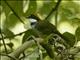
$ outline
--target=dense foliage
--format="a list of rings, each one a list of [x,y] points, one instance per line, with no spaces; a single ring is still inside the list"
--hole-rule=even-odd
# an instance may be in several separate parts
[[[80,60],[80,1],[76,0],[0,0],[0,52],[1,60],[34,60]]]

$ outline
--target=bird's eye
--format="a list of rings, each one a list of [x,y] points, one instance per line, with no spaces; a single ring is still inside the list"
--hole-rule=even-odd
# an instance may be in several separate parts
[[[55,36],[54,36],[55,39],[59,37]]]
[[[32,22],[31,25],[31,26],[36,24],[36,22]]]

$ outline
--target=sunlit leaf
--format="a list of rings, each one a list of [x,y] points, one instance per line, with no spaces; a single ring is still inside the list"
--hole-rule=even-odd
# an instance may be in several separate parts
[[[39,59],[39,54],[38,49],[35,49],[35,51],[24,58],[26,60],[26,59],[29,60],[37,60],[38,57]]]
[[[76,2],[69,1],[66,1],[62,2],[62,3],[60,8],[62,9],[60,10],[61,12],[60,11],[61,15],[64,17],[61,18],[65,17],[69,19],[76,17],[76,15],[80,13],[80,8],[76,8],[79,7],[80,7],[79,4],[74,3]],[[66,7],[67,7],[67,8],[66,9]]]
[[[48,14],[49,14],[52,9],[53,7],[54,9],[54,7],[56,3],[56,2],[53,1],[55,0],[48,0],[46,1],[42,1],[43,4],[42,7],[40,7],[37,11],[37,12],[40,16],[43,20]]]
[[[36,11],[37,5],[36,4],[36,0],[32,1],[34,0],[29,0],[31,1],[28,1],[28,8],[24,14],[26,17],[30,15],[35,13]],[[26,8],[27,6],[27,5],[25,6]]]

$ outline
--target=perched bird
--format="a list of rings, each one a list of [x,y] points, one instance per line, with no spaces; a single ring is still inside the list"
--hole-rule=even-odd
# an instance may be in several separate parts
[[[32,14],[32,16],[31,14],[28,18],[32,19],[33,21],[31,21],[31,25],[33,26],[34,25],[33,29],[34,27],[36,29],[44,35],[48,35],[53,33],[57,34],[63,38],[62,34],[58,31],[56,27],[47,20],[42,20],[38,17]],[[37,21],[34,22],[35,19]],[[64,37],[64,39],[65,39],[65,38]]]
[[[35,21],[36,19],[35,24],[31,24],[36,26],[32,27],[36,29],[40,32],[41,32],[41,33],[42,36],[47,35],[45,36],[52,34],[56,34],[60,36],[64,41],[64,42],[68,40],[68,38],[67,38],[59,32],[55,26],[56,25],[51,24],[48,20],[42,20],[38,17],[33,14],[31,15],[27,18],[35,19]],[[68,44],[64,43],[65,46],[70,47],[66,45]],[[31,23],[33,23],[32,21]]]
[[[56,28],[56,27],[47,20],[42,20],[36,16],[32,14],[32,16],[31,14],[28,18],[32,19],[33,20],[37,20],[35,21],[31,21],[31,25],[35,27],[32,27],[39,31],[42,37],[44,36],[47,36],[51,34],[55,34],[54,33],[59,35],[59,36],[65,40],[67,40]],[[52,49],[50,45],[46,43],[44,43],[40,45],[42,45],[42,46],[47,52],[50,57],[51,57],[52,59],[54,54]],[[64,43],[64,45],[68,45],[66,44]],[[46,38],[47,37],[45,37],[45,38]]]

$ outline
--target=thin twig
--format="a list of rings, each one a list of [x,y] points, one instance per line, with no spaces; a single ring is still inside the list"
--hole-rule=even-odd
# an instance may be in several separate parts
[[[13,57],[8,55],[9,54],[4,54],[0,53],[1,56],[5,56],[10,58],[14,60],[15,60],[17,59]]]
[[[48,15],[45,19],[46,21],[51,15],[51,14],[57,10],[59,5],[60,5],[61,0],[58,0],[57,4],[56,4],[55,8],[52,8],[52,9]]]
[[[7,50],[7,49],[4,39],[2,32],[1,30],[1,35],[3,44],[5,49],[6,55],[8,53]]]
[[[25,30],[24,32],[22,32],[18,34],[11,36],[4,37],[4,39],[11,38],[13,38],[22,34],[26,32]],[[1,38],[0,38],[1,41],[3,39]]]
[[[8,3],[6,0],[4,0],[7,5],[11,10],[18,19],[24,24],[25,24],[20,17],[14,10]]]
[[[58,17],[58,10],[57,8],[55,15],[55,25],[57,29]]]

